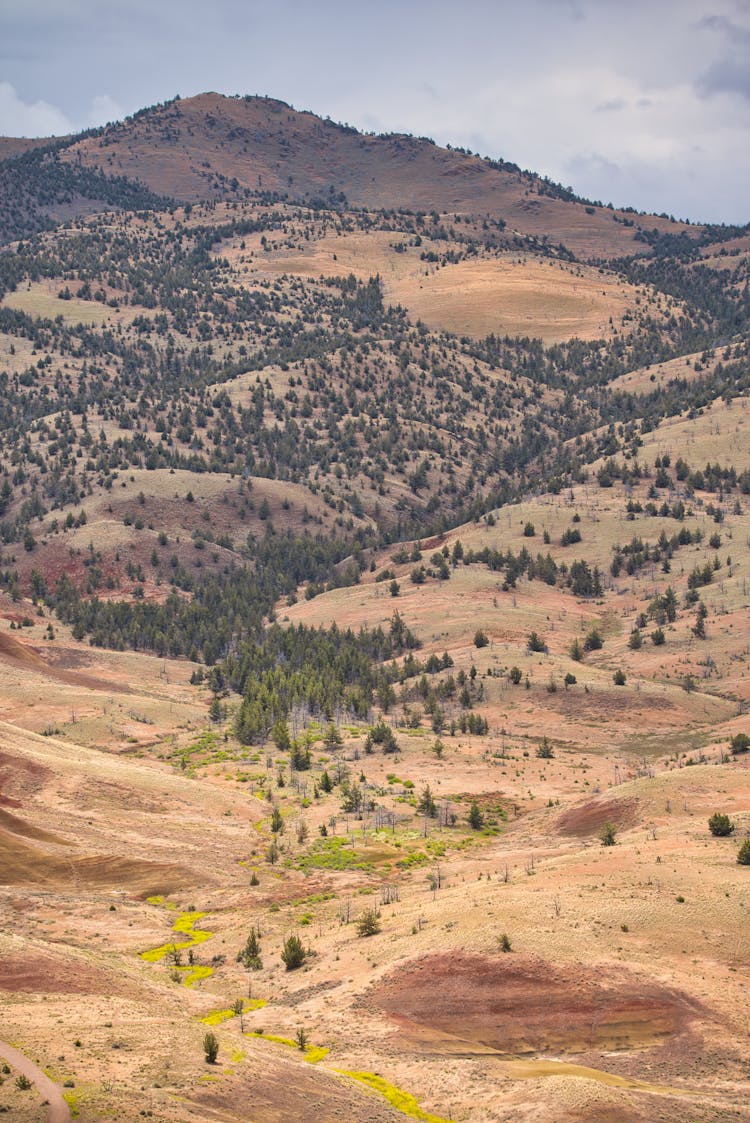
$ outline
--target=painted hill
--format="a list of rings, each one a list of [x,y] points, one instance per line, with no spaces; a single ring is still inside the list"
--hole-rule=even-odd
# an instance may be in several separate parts
[[[514,231],[566,245],[578,258],[619,256],[643,251],[642,232],[701,232],[663,218],[625,213],[580,202],[570,192],[507,163],[435,145],[431,140],[403,135],[364,135],[351,127],[296,110],[281,101],[260,97],[227,97],[211,92],[142,110],[127,120],[57,144],[55,160],[79,172],[83,169],[139,182],[158,195],[189,202],[219,199],[244,199],[260,191],[283,195],[293,200],[347,201],[349,206],[373,209],[404,209],[487,216],[504,222]],[[28,149],[29,142],[0,140],[0,156],[17,148]]]
[[[321,1120],[627,1123],[747,1121],[747,871],[750,746],[750,242],[747,231],[690,226],[595,206],[516,168],[407,137],[369,137],[266,99],[203,96],[145,110],[122,124],[54,142],[0,142],[0,297],[0,911],[1,1113],[22,1123],[45,1115],[94,1123],[105,1118],[276,1123],[315,1116]],[[216,1033],[218,1065],[206,1053],[205,1033]]]

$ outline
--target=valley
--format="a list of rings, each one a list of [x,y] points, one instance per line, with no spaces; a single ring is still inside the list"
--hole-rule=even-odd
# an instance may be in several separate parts
[[[309,1117],[333,1121],[714,1123],[747,1120],[750,857],[750,387],[746,231],[607,209],[514,167],[413,138],[365,135],[269,100],[204,96],[167,103],[77,139],[0,145],[6,244],[0,251],[0,1109],[12,1120],[287,1121]]]

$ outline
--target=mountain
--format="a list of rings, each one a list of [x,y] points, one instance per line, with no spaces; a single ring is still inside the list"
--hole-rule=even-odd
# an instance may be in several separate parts
[[[292,108],[279,100],[257,97],[230,98],[208,93],[143,110],[126,121],[55,143],[44,166],[58,163],[69,172],[83,169],[141,183],[156,195],[187,202],[246,198],[262,190],[297,201],[341,202],[341,194],[352,208],[417,210],[485,216],[503,221],[519,233],[563,243],[581,259],[620,256],[638,251],[637,236],[645,230],[699,236],[700,231],[661,217],[630,214],[577,200],[571,192],[502,161],[494,161],[469,153],[441,148],[428,139],[401,135],[373,136]],[[36,142],[0,140],[0,158],[13,144],[29,151]]]
[[[317,1110],[321,1120],[455,1119],[575,1121],[747,1119],[744,967],[750,621],[750,236],[748,229],[689,224],[594,203],[517,167],[407,136],[369,136],[271,100],[204,95],[143,110],[125,121],[70,138],[0,141],[0,907],[0,990],[7,994],[0,1109],[21,1120],[49,1109],[93,1122],[110,1116],[288,1123]]]

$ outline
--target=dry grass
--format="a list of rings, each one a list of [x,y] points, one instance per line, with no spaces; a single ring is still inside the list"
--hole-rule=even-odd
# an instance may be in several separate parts
[[[691,567],[713,557],[707,495],[695,495],[685,526],[705,529],[704,542],[677,551],[669,575],[656,566],[612,580],[607,572],[614,543],[677,531],[676,520],[625,515],[628,497],[646,500],[648,480],[630,492],[586,483],[558,497],[538,497],[451,532],[444,543],[548,551],[560,562],[584,556],[606,575],[602,602],[585,601],[535,581],[507,591],[485,566],[458,566],[447,582],[410,583],[410,564],[395,566],[402,593],[395,600],[368,572],[361,585],[278,608],[281,619],[348,626],[386,622],[396,608],[423,642],[421,655],[449,650],[457,672],[475,666],[485,695],[476,708],[490,720],[489,738],[444,734],[441,758],[426,719],[419,730],[398,729],[399,756],[363,755],[364,728],[345,724],[343,757],[397,819],[383,832],[341,813],[339,793],[313,795],[312,785],[331,762],[313,725],[313,767],[305,790],[276,784],[286,753],[235,744],[229,723],[203,740],[209,694],[188,685],[189,663],[93,651],[60,628],[55,642],[44,641],[45,618],[11,634],[8,626],[30,608],[5,601],[0,683],[10,720],[0,728],[0,794],[7,810],[0,828],[15,873],[0,891],[0,907],[11,920],[1,940],[6,1034],[62,1081],[73,1078],[83,1121],[144,1109],[166,1123],[202,1116],[233,1119],[251,1087],[260,1123],[296,1117],[302,1097],[316,1097],[335,1118],[395,1120],[386,1100],[334,1071],[373,1072],[402,1102],[444,1119],[498,1123],[522,1118],[645,1121],[748,1119],[743,1091],[746,1053],[746,873],[735,861],[738,842],[750,829],[748,760],[721,760],[731,734],[745,730],[750,512],[725,497],[719,572],[701,592],[708,608],[708,642],[691,636],[692,613],[682,608],[664,646],[629,650],[628,637],[637,613],[670,582],[682,600]],[[642,464],[667,450],[696,466],[708,459],[743,465],[745,401],[662,426],[643,440]],[[217,1026],[221,1050],[216,1068],[202,1065],[200,1018],[246,994],[248,979],[235,958],[253,924],[262,930],[263,968],[251,976],[252,996],[267,1003],[244,1015],[245,1031],[292,1039],[300,1025],[329,1053],[315,1068],[286,1046],[242,1034],[236,1017]],[[480,1003],[454,983],[440,987],[439,1026],[375,1000],[400,978],[419,979],[437,953],[450,965],[475,956],[488,964]],[[138,953],[168,942],[175,920],[193,905],[209,938],[196,949],[197,965],[212,973],[188,988],[170,978],[170,962],[144,963]],[[509,997],[490,983],[510,971],[517,1008],[535,1010],[530,1039],[509,1042],[466,1022]],[[216,503],[221,493],[204,477],[142,473],[129,486],[160,502],[191,485],[197,503]],[[425,784],[458,815],[447,829],[414,813],[413,801]],[[300,972],[285,973],[278,954],[288,933],[297,931],[316,953]],[[269,790],[283,813],[282,857],[274,867],[265,858],[271,835]],[[567,649],[595,623],[605,637],[604,648],[574,664]],[[380,906],[382,933],[359,940],[351,922],[368,906]],[[736,823],[735,838],[715,839],[706,829],[709,815],[724,809]],[[474,797],[495,826],[485,835],[470,831],[465,818]],[[582,543],[562,548],[559,538],[578,512]],[[510,686],[504,672],[515,663],[530,677],[530,689]],[[531,628],[548,639],[548,656],[525,651]],[[618,827],[615,846],[603,848],[597,834],[607,819]],[[382,883],[399,886],[399,901],[379,905]],[[555,1001],[538,1002],[538,978],[547,978]],[[552,760],[535,755],[545,733],[555,746]],[[2,1086],[0,1100],[15,1108],[21,1094]],[[505,931],[515,950],[502,957],[497,938]],[[584,1019],[584,998],[594,1005],[595,1033]],[[488,632],[488,647],[473,646],[477,626]],[[53,722],[60,733],[42,738],[31,733]],[[613,668],[627,671],[626,687],[613,686]],[[310,835],[297,843],[296,823],[304,818]],[[696,674],[697,690],[681,688],[687,672]],[[578,676],[569,692],[561,684],[566,670]],[[439,869],[442,887],[433,891],[427,878]],[[383,550],[375,570],[394,564]]]
[[[3,301],[4,305],[35,317],[55,319],[59,314],[67,324],[102,324],[111,317],[111,310],[99,302],[81,300],[74,297],[68,300],[63,299],[49,291],[49,285],[42,283],[30,284],[7,295]]]
[[[249,276],[280,273],[296,274],[308,277],[354,275],[363,280],[378,274],[382,280],[386,299],[405,307],[412,318],[422,320],[429,328],[477,337],[493,334],[539,337],[549,344],[577,336],[583,339],[608,338],[615,327],[622,330],[625,313],[634,311],[637,289],[607,273],[585,266],[572,266],[550,259],[515,255],[483,256],[440,266],[422,261],[423,248],[404,243],[397,233],[382,232],[325,236],[305,245],[302,253],[285,249],[261,255],[249,271]],[[460,243],[439,244],[439,253],[464,251]],[[242,251],[229,249],[221,253],[236,263],[244,257]]]

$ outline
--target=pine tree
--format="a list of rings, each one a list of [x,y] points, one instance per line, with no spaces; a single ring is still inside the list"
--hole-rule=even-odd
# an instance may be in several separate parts
[[[473,830],[480,830],[484,824],[484,817],[476,801],[473,801],[471,805],[468,820],[469,824]]]

